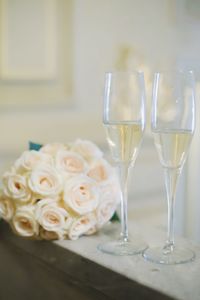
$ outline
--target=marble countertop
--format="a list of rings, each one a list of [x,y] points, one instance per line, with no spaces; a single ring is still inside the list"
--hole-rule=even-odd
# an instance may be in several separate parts
[[[166,266],[145,261],[141,255],[127,256],[121,257],[102,253],[97,249],[97,245],[102,242],[109,240],[111,237],[117,237],[120,229],[118,225],[110,224],[105,227],[104,230],[93,236],[83,237],[76,241],[59,241],[53,242],[61,247],[69,250],[89,260],[107,268],[132,280],[144,286],[149,287],[175,299],[186,300],[190,299],[195,300],[200,300],[200,246],[194,244],[188,241],[182,239],[180,243],[189,244],[196,253],[196,259],[192,262],[184,264]],[[129,222],[129,228],[131,237],[133,238],[139,234],[150,246],[161,245],[164,243],[166,232],[161,228],[150,228],[147,224],[137,222],[137,226],[134,222]]]
[[[127,299],[150,300],[148,299],[161,300],[170,300],[174,299],[181,300],[200,300],[200,246],[194,244],[183,239],[181,242],[188,245],[196,252],[196,260],[187,264],[168,266],[156,264],[145,261],[141,255],[127,256],[115,256],[101,253],[97,248],[98,244],[106,241],[113,237],[118,237],[120,224],[112,224],[108,225],[96,235],[83,237],[76,241],[72,241],[68,240],[51,242],[26,239],[14,235],[9,226],[5,222],[1,221],[0,228],[1,237],[0,242],[0,256],[2,269],[0,281],[1,282],[0,299],[24,299],[24,294],[27,294],[30,300],[41,299],[48,297],[49,300],[55,299],[55,295],[59,295],[58,299],[67,299],[72,300],[76,299],[85,300],[107,300],[111,299],[116,300]],[[147,223],[137,221],[137,224],[133,222],[129,222],[130,235],[134,238],[139,234],[150,246],[163,245],[166,235],[164,227],[151,226]],[[21,280],[16,280],[20,273]],[[37,298],[42,294],[44,298]],[[12,296],[16,294],[18,298]],[[57,286],[63,287],[58,289]]]

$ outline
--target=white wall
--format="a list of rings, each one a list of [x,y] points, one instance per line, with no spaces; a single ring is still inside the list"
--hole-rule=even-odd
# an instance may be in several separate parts
[[[144,64],[151,69],[157,65],[164,65],[169,63],[176,54],[176,46],[177,26],[174,20],[174,14],[175,4],[171,6],[171,1],[166,1],[153,0],[149,1],[143,0],[127,0],[121,1],[117,0],[103,0],[99,1],[87,0],[74,0],[74,45],[75,63],[74,67],[75,89],[75,98],[77,99],[79,107],[92,109],[101,107],[102,95],[102,90],[105,71],[113,70],[123,53],[124,48],[130,48],[127,67],[137,67],[138,61],[142,55]]]

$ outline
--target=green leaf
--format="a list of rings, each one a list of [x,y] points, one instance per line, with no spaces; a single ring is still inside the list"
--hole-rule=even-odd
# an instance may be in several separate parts
[[[29,141],[29,150],[32,150],[39,151],[42,146],[42,144],[40,144]]]
[[[111,220],[111,222],[119,222],[120,220],[119,216],[118,216],[117,212],[115,212],[112,217]]]

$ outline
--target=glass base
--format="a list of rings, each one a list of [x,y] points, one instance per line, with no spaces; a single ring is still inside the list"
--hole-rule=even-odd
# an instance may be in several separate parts
[[[168,265],[181,264],[193,261],[195,258],[195,253],[190,249],[186,248],[182,246],[175,246],[173,251],[171,252],[166,253],[166,252],[163,247],[157,247],[149,248],[143,253],[143,257],[147,260],[154,263],[163,264]]]
[[[118,240],[116,241],[112,241],[106,242],[102,244],[99,244],[97,248],[101,251],[105,253],[119,256],[123,256],[134,255],[142,253],[148,247],[147,244],[142,241],[138,240],[134,240],[134,242],[129,240],[128,241]]]

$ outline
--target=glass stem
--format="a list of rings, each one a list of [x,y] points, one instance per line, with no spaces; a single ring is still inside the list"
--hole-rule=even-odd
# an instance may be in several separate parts
[[[125,242],[129,241],[128,240],[128,217],[127,198],[127,184],[129,168],[129,164],[125,163],[121,163],[120,165],[119,163],[119,176],[121,188],[121,239]]]
[[[164,248],[164,253],[167,254],[173,252],[174,248],[174,211],[175,197],[178,179],[180,173],[180,169],[176,169],[164,168],[165,182],[166,189],[167,195],[168,215],[168,224],[167,239]]]

